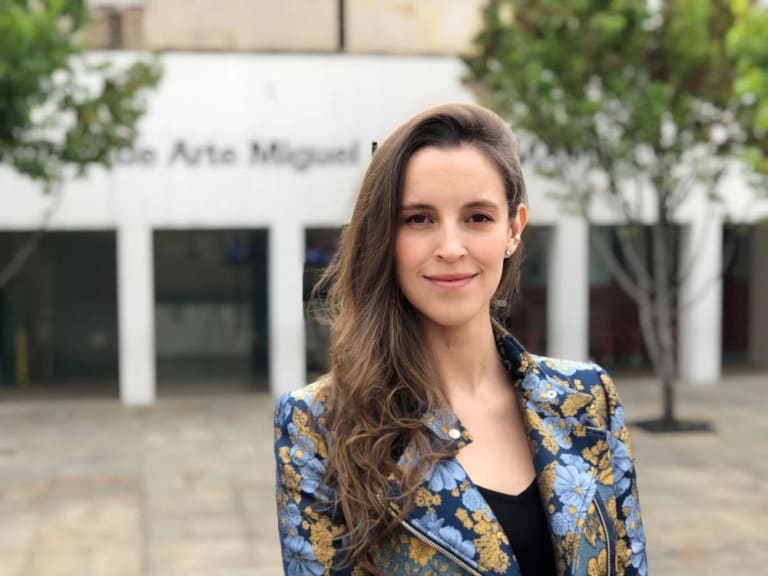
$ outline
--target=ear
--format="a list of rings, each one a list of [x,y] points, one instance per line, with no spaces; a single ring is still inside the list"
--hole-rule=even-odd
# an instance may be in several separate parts
[[[526,205],[522,203],[518,205],[517,211],[514,217],[510,218],[510,226],[508,235],[507,248],[506,252],[511,256],[518,248],[521,242],[521,235],[527,223],[528,217]]]

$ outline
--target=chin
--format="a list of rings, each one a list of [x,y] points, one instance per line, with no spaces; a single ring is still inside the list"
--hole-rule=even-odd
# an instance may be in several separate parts
[[[433,311],[421,312],[423,320],[428,324],[442,328],[457,329],[469,324],[478,317],[478,311],[466,312],[459,310],[452,310],[450,311],[442,310],[440,311]]]

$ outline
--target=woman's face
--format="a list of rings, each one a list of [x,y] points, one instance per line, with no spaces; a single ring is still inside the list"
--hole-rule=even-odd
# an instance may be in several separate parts
[[[429,147],[417,151],[410,159],[406,167],[400,219],[396,243],[396,266],[397,280],[405,296],[429,323],[444,327],[456,328],[478,321],[487,321],[490,314],[490,303],[501,279],[505,250],[512,254],[520,245],[515,235],[521,233],[527,221],[526,207],[522,204],[514,218],[509,217],[507,200],[502,179],[494,164],[474,146],[463,145],[458,147],[444,149]]]

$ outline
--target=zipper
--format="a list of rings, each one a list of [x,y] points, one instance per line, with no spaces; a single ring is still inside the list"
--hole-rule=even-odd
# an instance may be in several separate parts
[[[405,520],[400,520],[400,524],[413,536],[425,544],[439,552],[468,573],[473,576],[482,576],[484,575],[466,562],[424,534]],[[390,512],[394,517],[397,514],[390,508]]]
[[[596,508],[606,536],[606,547],[608,564],[607,569],[607,575],[611,576],[615,574],[615,568],[612,551],[611,533],[608,528],[608,523],[606,518],[606,514],[603,508],[602,502],[598,495],[595,499]]]

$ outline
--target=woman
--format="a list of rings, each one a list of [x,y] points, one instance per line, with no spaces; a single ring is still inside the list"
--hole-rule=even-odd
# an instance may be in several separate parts
[[[521,234],[527,222],[526,194],[514,136],[504,121],[488,109],[472,105],[448,105],[428,110],[404,124],[375,152],[336,257],[323,278],[332,329],[331,373],[316,383],[280,398],[276,410],[277,505],[285,571],[289,576],[335,574],[497,574],[535,576],[554,574],[646,574],[645,547],[628,436],[621,407],[610,377],[598,366],[529,355],[502,326],[516,292],[521,258]]]

